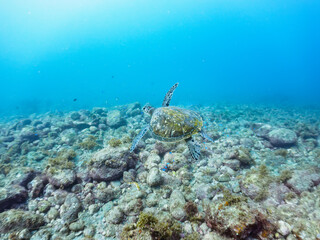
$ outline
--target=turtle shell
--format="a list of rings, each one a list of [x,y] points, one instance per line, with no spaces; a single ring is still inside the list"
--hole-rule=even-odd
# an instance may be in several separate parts
[[[163,141],[172,142],[191,137],[194,134],[200,131],[203,125],[202,117],[197,113],[191,110],[184,109],[176,107],[163,107],[155,109],[150,122],[150,128],[153,135],[156,139]]]

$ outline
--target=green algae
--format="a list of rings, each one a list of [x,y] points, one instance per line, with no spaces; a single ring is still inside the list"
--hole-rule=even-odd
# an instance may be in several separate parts
[[[255,201],[261,201],[265,199],[268,196],[269,192],[269,188],[270,184],[274,181],[274,177],[271,176],[268,168],[265,164],[261,164],[258,169],[253,169],[247,172],[245,177],[246,178],[242,180],[242,183],[244,187],[248,186],[248,187],[252,184],[259,188],[258,192],[255,197]]]
[[[82,142],[78,144],[79,146],[80,147],[86,150],[90,150],[94,149],[97,145],[96,140],[97,138],[95,136],[91,135],[89,136]]]
[[[285,159],[287,157],[288,153],[287,149],[277,149],[274,153],[275,155],[284,157]]]
[[[233,193],[224,187],[222,187],[223,196],[223,200],[224,200],[226,205],[228,206],[232,205],[241,204],[241,202],[247,202],[247,198],[241,195],[239,195],[231,194]]]
[[[201,240],[201,237],[199,233],[195,232],[192,232],[194,233],[190,234],[184,238],[182,239],[187,240]]]
[[[12,156],[16,154],[19,154],[21,150],[20,149],[20,145],[18,144],[13,144],[9,149],[7,152],[8,156]]]
[[[287,181],[292,177],[293,171],[286,169],[284,170],[280,173],[280,174],[277,179],[277,181],[281,183],[285,183]]]
[[[47,172],[48,172],[51,174],[53,174],[63,169],[70,169],[74,168],[75,164],[70,160],[72,160],[76,157],[76,153],[74,150],[70,149],[71,150],[64,149],[60,151],[55,158],[50,158],[48,159],[48,163],[46,167]]]
[[[125,136],[121,139],[122,143],[132,143],[132,138],[129,136],[127,135]]]
[[[120,146],[122,144],[121,140],[116,138],[113,138],[109,140],[108,144],[112,147],[114,148]]]
[[[139,216],[139,219],[137,223],[137,227],[143,229],[148,229],[152,228],[158,223],[158,219],[152,215],[147,213],[142,212]]]
[[[161,221],[156,217],[153,214],[141,212],[137,224],[133,224],[127,225],[123,228],[121,235],[121,239],[146,239],[169,240],[176,240],[181,239],[180,234],[182,231],[181,224],[171,219],[168,219]],[[147,238],[143,238],[144,235]]]
[[[189,218],[197,214],[198,213],[198,209],[196,204],[193,202],[190,201],[188,202],[184,205],[184,209],[186,213],[188,218]]]
[[[2,174],[6,175],[10,172],[12,168],[11,164],[0,163],[0,174]]]

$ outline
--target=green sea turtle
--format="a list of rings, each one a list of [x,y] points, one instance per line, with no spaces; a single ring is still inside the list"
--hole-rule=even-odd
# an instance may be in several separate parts
[[[203,128],[203,121],[200,115],[194,111],[173,106],[169,106],[170,101],[172,97],[174,91],[177,87],[179,83],[175,83],[167,93],[160,108],[155,108],[149,105],[144,106],[143,109],[144,112],[151,115],[151,119],[150,124],[144,127],[133,141],[129,152],[133,152],[138,143],[145,134],[149,130],[154,138],[161,141],[168,142],[174,142],[182,140],[186,141],[190,152],[193,159],[198,160],[200,156],[200,144],[194,140],[193,135],[199,133],[203,138],[213,142],[213,141],[205,132]]]

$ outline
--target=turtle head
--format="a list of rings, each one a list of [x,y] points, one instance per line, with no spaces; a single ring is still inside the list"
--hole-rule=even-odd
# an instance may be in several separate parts
[[[155,108],[150,105],[147,103],[142,109],[144,112],[150,115],[152,115],[155,109]]]

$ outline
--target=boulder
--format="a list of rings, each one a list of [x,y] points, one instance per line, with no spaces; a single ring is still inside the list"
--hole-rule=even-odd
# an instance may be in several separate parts
[[[23,187],[19,185],[12,185],[7,188],[0,188],[0,212],[4,211],[7,208],[11,207],[12,205],[24,202],[27,199],[28,195],[27,190]]]
[[[170,198],[170,203],[169,201],[170,208],[170,212],[173,218],[179,221],[181,221],[185,220],[186,216],[186,211],[185,213],[184,207],[186,203],[185,199],[182,193],[178,190],[175,190],[171,193]]]
[[[294,145],[297,141],[297,136],[295,132],[291,130],[283,128],[279,128],[279,129],[272,130],[272,131],[268,133],[268,139],[271,144],[276,147],[289,147]]]
[[[107,125],[113,128],[117,128],[125,124],[125,122],[121,115],[121,112],[118,110],[113,110],[109,112],[108,111],[107,120]]]
[[[91,164],[89,174],[94,180],[101,181],[110,181],[119,179],[123,176],[123,172],[134,167],[138,159],[137,155],[129,153],[128,149],[125,147],[119,147],[113,148],[109,146],[101,150],[94,154],[89,164]]]

